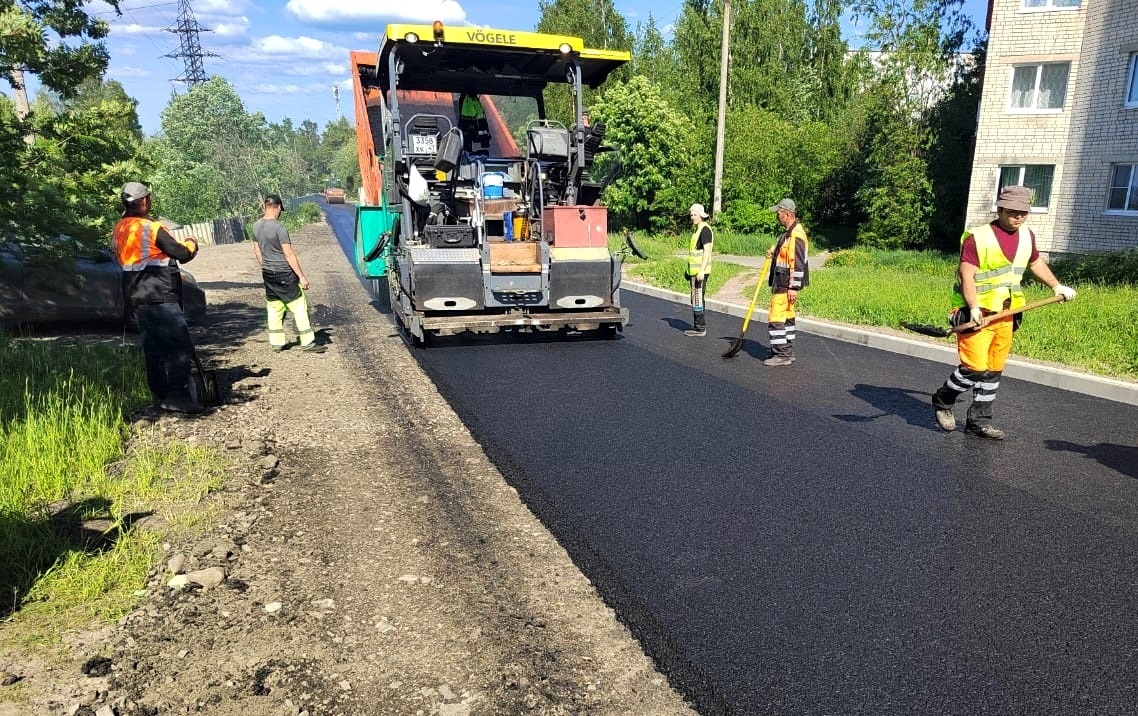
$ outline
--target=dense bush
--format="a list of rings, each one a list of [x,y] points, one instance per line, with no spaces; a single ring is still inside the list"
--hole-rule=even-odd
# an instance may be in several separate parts
[[[1086,255],[1068,255],[1053,257],[1051,263],[1052,270],[1065,284],[1093,284],[1115,286],[1138,286],[1138,247],[1127,251],[1106,252]]]

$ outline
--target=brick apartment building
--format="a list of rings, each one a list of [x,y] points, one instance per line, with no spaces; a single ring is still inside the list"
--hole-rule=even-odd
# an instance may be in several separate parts
[[[1134,0],[989,0],[989,44],[969,195],[967,225],[972,226],[992,220],[997,189],[1008,184],[1022,184],[1034,190],[1033,212],[1028,224],[1035,232],[1042,252],[1077,253],[1138,248],[1138,6]]]

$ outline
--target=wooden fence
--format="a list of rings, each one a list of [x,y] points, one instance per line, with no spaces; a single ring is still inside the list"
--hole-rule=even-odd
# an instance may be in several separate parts
[[[207,222],[184,225],[170,231],[175,238],[180,240],[189,237],[194,237],[200,245],[210,245],[239,243],[245,241],[244,221],[237,216],[225,219],[217,219]]]

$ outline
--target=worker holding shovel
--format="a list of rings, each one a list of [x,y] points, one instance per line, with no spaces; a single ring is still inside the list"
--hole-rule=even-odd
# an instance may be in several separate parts
[[[963,235],[951,322],[955,325],[970,323],[976,328],[957,332],[959,365],[932,398],[937,424],[945,431],[955,431],[954,403],[961,394],[973,390],[974,397],[967,413],[966,433],[994,440],[1004,440],[1006,433],[992,425],[993,407],[1006,361],[1011,349],[1013,333],[1019,326],[1022,314],[993,316],[998,313],[1010,313],[1027,307],[1020,279],[1027,268],[1063,301],[1073,300],[1077,292],[1059,282],[1038,252],[1034,232],[1022,226],[1030,214],[1032,194],[1025,186],[1007,186],[1000,190],[996,204],[998,215],[996,221],[967,230]]]
[[[768,336],[772,355],[762,362],[768,366],[784,366],[793,364],[796,360],[794,346],[796,335],[796,303],[799,291],[809,285],[808,238],[805,229],[798,221],[795,201],[786,197],[770,208],[784,231],[768,254],[768,265],[773,257],[773,264],[768,275],[760,277],[760,281],[767,280],[772,294],[768,317]]]

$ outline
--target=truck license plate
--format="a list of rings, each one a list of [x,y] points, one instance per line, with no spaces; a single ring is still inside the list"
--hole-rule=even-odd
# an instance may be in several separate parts
[[[411,145],[412,153],[417,154],[435,154],[437,150],[437,138],[433,135],[411,135]]]

